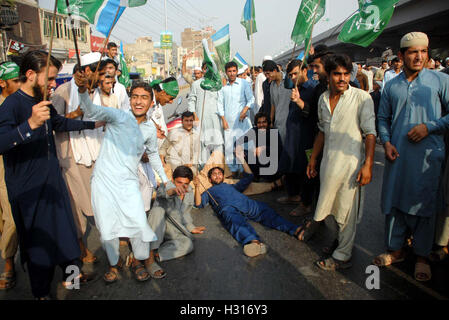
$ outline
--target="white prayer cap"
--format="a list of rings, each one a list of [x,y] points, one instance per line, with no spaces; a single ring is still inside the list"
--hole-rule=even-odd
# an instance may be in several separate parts
[[[263,62],[267,60],[273,60],[273,58],[271,56],[267,55],[268,56],[264,56],[263,61]]]
[[[403,36],[400,42],[400,48],[405,48],[417,46],[424,46],[428,47],[429,43],[429,40],[426,34],[421,32],[410,32]]]
[[[196,67],[192,70],[197,71],[203,72],[202,71],[202,69],[200,67]]]
[[[96,62],[100,61],[101,57],[101,53],[99,52],[91,52],[81,56],[80,60],[81,64],[81,67],[89,65]]]
[[[238,69],[238,75],[243,74],[248,68],[247,64],[246,66],[245,64],[242,68]]]

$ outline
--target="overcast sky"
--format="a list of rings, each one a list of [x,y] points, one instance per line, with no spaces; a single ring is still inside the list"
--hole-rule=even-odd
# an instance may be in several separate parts
[[[246,0],[167,0],[168,30],[174,32],[174,41],[181,46],[180,35],[185,27],[197,28],[211,24],[217,31],[226,24],[230,24],[231,51],[240,53],[247,62],[251,64],[251,43],[247,40],[245,30],[240,23],[242,13]],[[258,32],[254,34],[255,58],[255,65],[260,64],[264,55],[275,55],[292,47],[290,36],[300,4],[302,0],[254,0],[256,13],[256,20]],[[126,9],[113,31],[111,39],[128,43],[133,43],[136,38],[143,36],[151,36],[155,42],[159,41],[159,32],[165,30],[164,0],[148,0],[145,6]],[[350,16],[358,7],[358,0],[326,0],[326,15],[316,24],[313,35],[317,35],[340,23]],[[54,0],[39,0],[40,6],[51,10],[54,5]],[[94,35],[103,36],[103,35],[94,32]]]

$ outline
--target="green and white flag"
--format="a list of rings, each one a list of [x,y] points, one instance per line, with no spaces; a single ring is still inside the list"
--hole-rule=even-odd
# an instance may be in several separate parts
[[[230,61],[230,41],[229,28],[229,24],[222,28],[214,34],[211,37],[212,40],[220,62],[220,68],[223,72],[224,70],[224,65],[228,62]]]
[[[390,20],[393,14],[395,5],[400,0],[358,0],[359,4],[359,11],[354,14],[344,25],[338,37],[339,40],[343,42],[356,44],[365,47],[369,46],[382,32]]]
[[[120,47],[121,51],[120,58],[121,74],[119,78],[119,83],[123,84],[125,87],[126,88],[127,88],[131,86],[131,82],[128,69],[124,57],[123,48],[123,44],[121,41]]]
[[[208,43],[206,39],[203,39],[202,41],[204,52],[204,60],[207,66],[207,70],[200,85],[202,89],[212,91],[219,91],[222,87],[222,83],[220,75],[217,67],[211,56],[211,54],[208,47]]]
[[[302,0],[301,4],[299,8],[294,27],[292,31],[291,38],[299,47],[303,43],[305,39],[311,38],[312,26],[318,22],[321,19],[325,12],[325,7],[326,3],[325,0]]]
[[[257,30],[255,18],[255,13],[254,0],[247,0],[244,7],[243,14],[242,12],[241,24],[245,27],[247,35],[247,39],[250,40],[250,35],[256,32],[257,32]]]
[[[234,57],[232,61],[236,62],[238,66],[238,69],[240,69],[246,65],[248,65],[248,64],[241,55],[237,52]]]

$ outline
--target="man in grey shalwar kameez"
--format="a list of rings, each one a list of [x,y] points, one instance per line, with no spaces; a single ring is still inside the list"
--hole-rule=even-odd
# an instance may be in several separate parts
[[[173,173],[173,182],[169,182],[166,186],[162,185],[157,189],[157,194],[156,201],[148,216],[148,221],[150,226],[156,234],[157,240],[150,243],[150,257],[146,261],[146,266],[151,275],[155,278],[163,278],[166,274],[154,259],[156,250],[159,261],[165,261],[188,255],[193,249],[193,243],[191,234],[200,234],[204,232],[205,227],[196,227],[193,223],[192,218],[190,213],[194,204],[194,194],[192,189],[189,184],[193,179],[193,172],[188,166],[178,166]]]

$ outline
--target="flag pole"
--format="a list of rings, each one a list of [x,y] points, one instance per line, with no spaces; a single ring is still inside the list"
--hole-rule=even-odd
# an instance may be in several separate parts
[[[310,45],[312,44],[312,37],[313,29],[315,24],[315,20],[319,6],[321,2],[321,0],[318,0],[318,2],[315,8],[310,34],[310,39],[306,47],[305,46],[304,56],[302,60],[301,64],[299,68],[299,73],[300,73],[304,64],[304,60],[310,49]],[[299,81],[299,77],[300,79],[299,75],[296,80],[295,88],[296,86],[297,88]]]
[[[108,35],[106,39],[105,40],[101,54],[100,60],[98,62],[94,75],[94,77],[89,86],[89,90],[91,90],[94,83],[96,82],[98,73],[98,69],[102,59],[103,58],[106,47],[109,41],[110,36],[115,25],[116,24],[118,15],[120,10],[120,6],[118,6],[113,22],[113,23],[108,33]]]
[[[45,75],[44,92],[44,96],[43,101],[47,101],[48,89],[48,77],[49,71],[50,59],[52,51],[54,35],[57,6],[57,0],[55,0],[52,22],[51,31],[50,41],[49,50],[47,58]],[[47,125],[46,121],[46,127],[48,131]]]
[[[75,30],[73,26],[72,15],[69,3],[69,0],[65,0],[67,8],[67,13],[70,20],[70,28],[72,29],[72,33],[74,41],[74,43],[76,54],[78,66],[80,67],[81,63],[80,61],[80,57],[78,47],[76,34]]]
[[[196,165],[197,167],[197,174],[199,174],[200,157],[201,149],[201,143],[202,125],[204,117],[204,113],[206,96],[206,91],[204,88],[203,102],[202,107],[201,118],[199,122],[200,127],[199,131],[198,142],[198,148]]]
[[[253,30],[253,16],[250,21],[250,30],[251,36],[250,34],[251,40],[251,44],[252,60],[252,71],[251,75],[254,74],[254,47]]]

